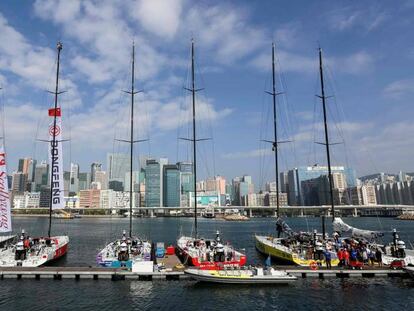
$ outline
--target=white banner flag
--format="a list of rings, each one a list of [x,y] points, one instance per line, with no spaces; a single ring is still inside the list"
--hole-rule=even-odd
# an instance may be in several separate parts
[[[52,174],[51,182],[52,194],[52,209],[64,209],[64,188],[63,169],[62,146],[62,129],[61,125],[60,108],[59,113],[56,118],[56,126],[54,129],[53,122],[53,118],[49,128],[49,156],[50,174]],[[55,133],[55,142],[53,146],[53,136]],[[50,116],[50,110],[49,113]]]
[[[6,164],[6,159],[3,144],[0,147],[0,232],[8,232],[12,231],[11,216],[11,209],[9,195],[8,186],[8,182]]]

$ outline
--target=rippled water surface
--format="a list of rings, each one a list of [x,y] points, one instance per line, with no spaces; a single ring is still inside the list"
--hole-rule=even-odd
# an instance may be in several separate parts
[[[286,310],[400,310],[414,310],[414,281],[407,279],[374,278],[376,279],[302,279],[288,286],[234,286],[203,284],[198,284],[192,281],[156,281],[150,282],[140,281],[80,280],[4,280],[0,281],[0,310],[67,310],[72,309],[95,310],[134,310],[256,310],[263,309]],[[53,233],[58,234],[66,233],[70,236],[70,250],[66,257],[56,264],[68,266],[95,266],[95,257],[98,250],[114,237],[121,235],[123,229],[128,229],[128,219],[109,219],[100,218],[92,219],[84,218],[71,220],[54,220]],[[216,230],[220,230],[223,239],[231,241],[236,247],[245,249],[250,263],[262,263],[264,258],[255,252],[253,233],[269,233],[274,231],[274,220],[267,218],[258,218],[243,223],[227,222],[216,220],[199,219],[199,235],[210,236],[214,235]],[[192,229],[192,218],[147,218],[134,220],[134,232],[150,239],[155,242],[162,241],[172,244],[181,232],[190,234]],[[414,222],[382,218],[348,218],[344,220],[355,227],[389,231],[396,227],[406,242],[414,242]],[[46,233],[48,218],[15,218],[13,227],[17,230],[23,228],[32,235],[41,235]],[[320,227],[320,218],[289,218],[288,222],[294,230],[308,230]],[[327,220],[327,231],[331,223]]]

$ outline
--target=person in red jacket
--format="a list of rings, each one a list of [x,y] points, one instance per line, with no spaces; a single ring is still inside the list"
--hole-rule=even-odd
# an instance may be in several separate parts
[[[348,250],[345,249],[343,253],[344,263],[345,266],[348,266],[349,264],[349,259],[350,255],[348,251]]]
[[[338,264],[342,267],[344,265],[343,256],[343,249],[339,249],[337,253],[337,256],[340,263]]]

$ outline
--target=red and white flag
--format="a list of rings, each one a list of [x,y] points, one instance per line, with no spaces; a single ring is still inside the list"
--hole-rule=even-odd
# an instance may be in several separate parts
[[[8,232],[12,231],[11,216],[11,208],[8,187],[7,171],[6,164],[6,157],[3,144],[1,144],[0,149],[0,232]]]
[[[48,110],[48,115],[52,117],[54,117],[56,114],[56,117],[61,117],[61,108],[52,108]]]

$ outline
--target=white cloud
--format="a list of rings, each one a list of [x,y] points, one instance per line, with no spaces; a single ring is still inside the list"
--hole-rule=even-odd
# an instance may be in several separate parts
[[[386,97],[388,97],[396,99],[400,98],[406,95],[409,95],[414,93],[414,79],[406,79],[402,80],[398,80],[393,82],[389,84],[384,88],[383,93]]]
[[[204,47],[214,51],[217,61],[224,63],[233,63],[258,49],[267,41],[265,33],[262,29],[257,28],[247,23],[248,15],[234,7],[222,5],[218,5],[210,7],[190,7],[183,26],[190,30],[195,36],[198,42]]]
[[[334,71],[338,71],[350,74],[359,74],[368,72],[372,70],[375,59],[372,55],[365,51],[360,51],[350,55],[341,57],[327,57],[327,63],[332,66]]]
[[[163,38],[172,39],[175,35],[180,25],[181,15],[183,4],[183,0],[153,0],[149,1],[142,0],[138,1],[131,1],[130,8],[130,12],[133,17],[137,19],[146,30]]]
[[[357,27],[361,29],[365,30],[365,32],[369,32],[379,27],[385,23],[390,17],[387,12],[383,11],[377,6],[369,6],[368,8],[364,9],[352,7],[351,6],[336,10],[328,13],[328,18],[333,29],[341,31],[345,31],[350,30]]]
[[[50,49],[32,45],[17,31],[10,25],[4,16],[0,14],[0,41],[5,43],[0,45],[0,70],[4,72],[9,72],[19,76],[22,80],[35,86],[44,89],[48,87],[47,81],[50,78],[49,71],[44,68],[52,68],[54,61],[54,52]]]

